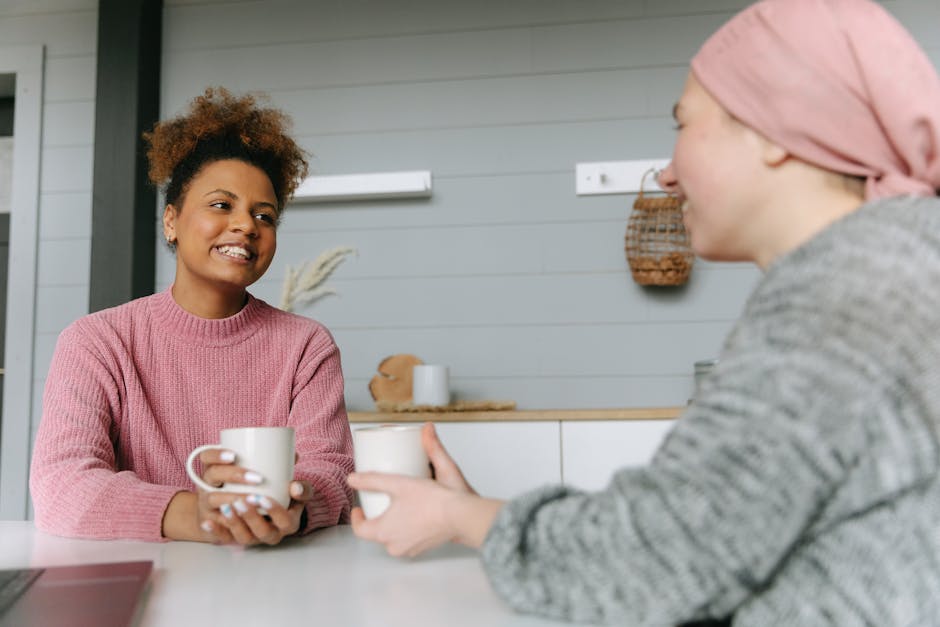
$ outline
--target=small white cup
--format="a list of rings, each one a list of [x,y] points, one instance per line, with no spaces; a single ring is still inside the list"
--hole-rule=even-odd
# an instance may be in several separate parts
[[[421,478],[431,477],[429,461],[421,442],[421,425],[380,425],[353,430],[355,468],[357,472],[375,472],[404,475]],[[384,493],[359,490],[360,504],[367,518],[374,518],[381,515],[390,505],[390,497]]]
[[[294,429],[290,427],[245,427],[220,430],[220,443],[199,446],[191,452],[186,462],[186,471],[192,481],[203,490],[215,492],[232,492],[264,495],[276,500],[286,508],[290,505],[289,485],[293,478],[294,466],[295,436]],[[236,455],[235,464],[249,470],[253,470],[262,476],[262,483],[257,485],[234,483],[226,483],[221,487],[216,487],[207,483],[193,470],[193,462],[200,453],[212,449],[225,449],[233,451]]]
[[[414,365],[413,372],[412,405],[447,406],[450,402],[449,379],[448,367],[444,365]]]

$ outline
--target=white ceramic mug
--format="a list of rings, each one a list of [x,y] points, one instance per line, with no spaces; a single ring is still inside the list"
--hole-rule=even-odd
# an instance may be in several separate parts
[[[421,442],[421,425],[381,425],[353,430],[355,468],[357,472],[378,472],[427,478],[431,476],[429,462]],[[359,501],[366,517],[373,518],[383,514],[390,504],[390,497],[385,493],[365,491],[359,491]]]
[[[290,504],[289,486],[293,478],[294,466],[295,436],[294,429],[290,427],[247,427],[220,430],[220,444],[210,444],[199,446],[191,452],[186,462],[186,471],[193,482],[203,490],[219,492],[221,491],[264,495],[276,500],[287,508]],[[234,464],[260,474],[263,481],[259,484],[224,483],[222,487],[216,487],[207,483],[193,470],[193,462],[201,452],[212,449],[233,451],[236,456]]]
[[[450,402],[449,379],[448,367],[444,365],[432,365],[425,364],[413,366],[412,405],[446,406]]]

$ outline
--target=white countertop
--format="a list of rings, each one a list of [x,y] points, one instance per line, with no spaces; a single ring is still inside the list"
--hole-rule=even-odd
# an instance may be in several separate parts
[[[459,626],[522,626],[555,625],[559,623],[514,613],[492,592],[477,554],[463,547],[446,546],[414,560],[390,558],[380,546],[356,539],[348,525],[320,530],[304,538],[291,538],[279,546],[249,549],[184,542],[159,543],[75,540],[56,537],[36,531],[30,522],[0,521],[0,569],[117,561],[152,560],[155,566],[140,618],[139,627],[177,627],[187,625],[234,627],[317,625],[334,627]]]

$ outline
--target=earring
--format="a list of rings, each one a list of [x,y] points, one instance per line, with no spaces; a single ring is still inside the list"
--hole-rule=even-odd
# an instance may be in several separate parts
[[[166,236],[166,243],[171,246],[175,244],[175,238],[169,237],[171,236]]]

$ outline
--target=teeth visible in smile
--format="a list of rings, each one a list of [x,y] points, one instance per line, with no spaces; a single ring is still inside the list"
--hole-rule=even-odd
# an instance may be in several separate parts
[[[228,256],[244,259],[249,259],[251,255],[246,249],[236,246],[221,246],[216,249],[221,253]]]

